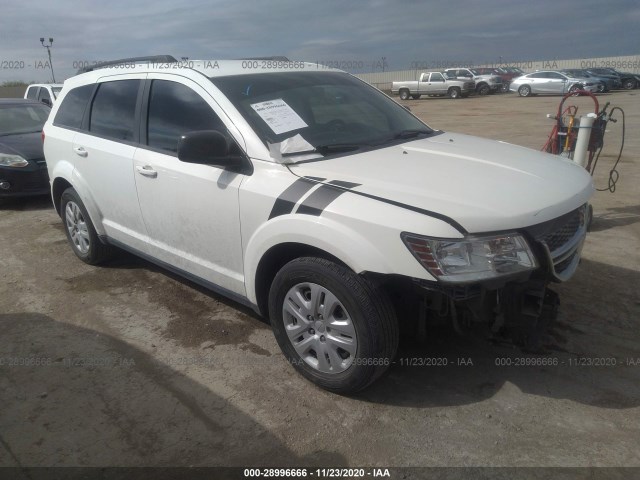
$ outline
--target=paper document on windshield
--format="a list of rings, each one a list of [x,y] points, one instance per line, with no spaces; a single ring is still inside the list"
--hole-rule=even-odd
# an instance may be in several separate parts
[[[279,134],[307,127],[308,126],[300,116],[282,99],[271,100],[250,105],[272,130],[275,134]]]

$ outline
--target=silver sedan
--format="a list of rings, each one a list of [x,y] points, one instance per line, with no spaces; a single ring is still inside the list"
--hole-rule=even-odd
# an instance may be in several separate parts
[[[578,90],[586,90],[592,93],[597,91],[597,83],[593,79],[576,77],[568,74],[555,71],[539,71],[515,78],[510,85],[510,91],[514,92],[518,92],[520,96],[526,97],[538,94],[554,94],[563,95],[570,92]]]

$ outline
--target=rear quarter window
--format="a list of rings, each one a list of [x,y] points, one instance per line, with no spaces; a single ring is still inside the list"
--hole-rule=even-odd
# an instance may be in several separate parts
[[[75,129],[81,129],[83,119],[86,108],[95,87],[93,84],[73,89],[69,91],[62,101],[53,123],[57,126],[67,127]]]

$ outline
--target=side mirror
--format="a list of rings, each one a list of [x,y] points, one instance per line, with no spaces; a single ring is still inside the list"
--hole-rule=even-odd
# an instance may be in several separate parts
[[[235,171],[243,170],[247,165],[247,161],[242,155],[231,152],[231,144],[225,135],[219,131],[214,130],[188,132],[182,135],[178,143],[177,152],[179,160],[188,163],[203,164],[216,166]]]

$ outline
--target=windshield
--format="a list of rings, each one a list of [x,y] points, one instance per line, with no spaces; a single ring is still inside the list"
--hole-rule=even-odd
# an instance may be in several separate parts
[[[43,105],[12,105],[0,108],[0,135],[6,135],[30,133],[42,131],[43,126],[47,119],[50,109]]]
[[[56,100],[59,94],[62,89],[62,87],[52,87],[52,91],[55,99],[56,97]]]
[[[347,152],[377,148],[411,138],[417,138],[432,134],[433,130],[417,119],[394,101],[376,89],[345,73],[337,72],[283,72],[240,75],[210,78],[212,82],[221,90],[240,112],[269,149],[273,157],[292,157],[292,161],[303,154],[312,154],[312,158],[320,158]]]

